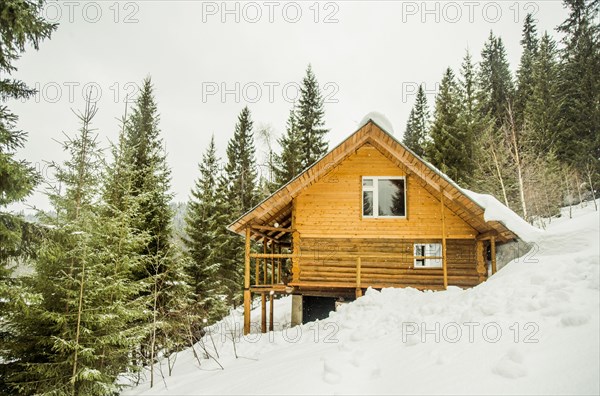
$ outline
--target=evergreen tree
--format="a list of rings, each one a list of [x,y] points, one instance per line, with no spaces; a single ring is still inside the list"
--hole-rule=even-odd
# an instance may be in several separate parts
[[[526,104],[524,122],[527,132],[527,144],[533,147],[535,152],[539,153],[556,152],[557,148],[558,127],[560,115],[560,106],[559,75],[560,71],[557,56],[556,44],[546,32],[541,39],[539,50],[532,68],[532,95]]]
[[[557,152],[559,159],[580,169],[584,168],[586,163],[592,162],[596,170],[596,175],[600,174],[600,109],[600,28],[597,23],[600,5],[597,0],[564,0],[564,4],[569,10],[569,16],[558,28],[559,32],[563,33],[562,66],[560,90],[562,94],[560,114],[561,118]]]
[[[489,119],[481,115],[480,105],[478,98],[476,70],[472,60],[471,54],[467,51],[462,63],[458,85],[459,89],[459,94],[460,110],[458,120],[458,129],[464,138],[465,152],[466,153],[465,164],[466,169],[465,178],[466,186],[472,187],[472,180],[469,180],[474,172],[477,165],[476,159],[479,155],[478,151],[480,147],[478,143],[482,135],[489,125]]]
[[[415,104],[410,114],[405,133],[404,132],[403,142],[406,146],[418,155],[422,157],[425,153],[425,146],[428,140],[429,116],[429,112],[426,95],[422,85],[420,85],[417,94]]]
[[[23,218],[7,211],[6,207],[27,197],[39,180],[39,176],[29,163],[15,158],[16,151],[23,148],[26,138],[26,133],[17,129],[18,117],[4,104],[9,100],[30,98],[34,93],[24,82],[6,77],[18,70],[14,64],[28,44],[37,50],[41,41],[50,37],[56,26],[43,19],[44,2],[11,2],[1,1],[0,6],[0,346],[0,393],[4,393],[4,363],[8,361],[2,357],[11,352],[5,349],[7,338],[14,336],[9,325],[12,313],[23,309],[24,301],[20,298],[26,294],[19,286],[17,280],[11,277],[12,268],[17,261],[31,255],[34,250],[32,243],[36,233],[33,226],[25,222]]]
[[[513,95],[513,84],[506,53],[503,43],[500,37],[495,37],[491,31],[487,41],[485,44],[481,54],[482,59],[479,70],[479,92],[482,115],[494,118],[496,127],[499,128],[507,121],[507,110]]]
[[[465,135],[463,131],[459,129],[459,113],[460,109],[459,94],[459,88],[452,70],[449,67],[444,74],[436,100],[435,104],[434,119],[431,129],[431,144],[427,151],[426,156],[433,164],[453,179],[460,183],[467,182],[471,171],[468,167],[467,148]]]
[[[220,268],[219,255],[216,242],[219,228],[224,226],[218,223],[218,211],[217,192],[219,173],[219,160],[216,153],[216,149],[213,136],[199,166],[200,175],[191,193],[192,195],[188,205],[188,211],[186,217],[186,236],[184,240],[191,262],[188,271],[196,297],[195,312],[211,323],[221,318],[226,311],[225,306],[221,298],[223,291],[218,276]]]
[[[533,69],[535,60],[537,56],[539,46],[535,23],[532,14],[527,14],[524,25],[521,42],[522,49],[522,53],[519,67],[517,71],[517,89],[515,94],[514,109],[517,125],[523,125],[524,114],[527,104],[533,94]]]
[[[132,322],[145,315],[137,298],[140,287],[130,282],[131,269],[137,264],[136,255],[131,255],[131,246],[139,243],[139,239],[130,237],[129,223],[125,217],[102,216],[98,203],[102,154],[90,124],[97,110],[88,100],[85,111],[79,115],[82,126],[77,136],[68,139],[62,146],[71,156],[62,166],[56,165],[56,175],[59,185],[48,193],[55,215],[43,218],[44,222],[54,226],[48,229],[35,261],[35,273],[25,281],[33,293],[28,307],[19,313],[14,324],[18,335],[12,345],[13,358],[8,380],[13,391],[30,394],[110,395],[119,390],[115,382],[119,374],[129,369],[131,347],[141,340],[142,332],[131,327]]]
[[[216,221],[219,226],[217,240],[217,248],[220,255],[220,280],[227,293],[228,302],[236,305],[241,302],[243,279],[244,241],[227,230],[226,226],[253,207],[258,203],[256,166],[254,140],[252,131],[253,125],[250,111],[246,106],[241,112],[238,117],[233,136],[228,143],[227,150],[227,161],[224,174],[219,182],[218,194],[216,200],[218,206]]]
[[[278,186],[282,186],[291,180],[303,170],[302,159],[301,137],[298,125],[295,105],[290,111],[286,127],[286,133],[278,141],[282,149],[281,155],[277,156],[275,161],[276,165],[275,170],[275,181]]]
[[[300,91],[300,97],[298,107],[296,111],[296,120],[299,133],[302,153],[302,170],[310,166],[328,151],[328,144],[325,139],[328,129],[324,129],[324,102],[320,92],[319,86],[315,75],[309,63]]]
[[[146,364],[152,364],[156,359],[160,350],[168,350],[181,346],[181,334],[185,333],[184,309],[190,302],[190,292],[184,268],[185,261],[180,258],[180,253],[173,241],[172,222],[172,213],[169,203],[172,197],[169,191],[170,183],[170,171],[167,164],[159,127],[159,117],[150,78],[146,78],[132,111],[124,126],[124,136],[121,142],[125,147],[120,148],[125,163],[120,165],[116,161],[113,169],[119,169],[127,178],[112,176],[117,183],[109,186],[107,195],[115,198],[114,204],[124,197],[136,202],[137,214],[134,225],[140,235],[145,235],[145,243],[138,252],[142,257],[143,265],[139,266],[132,276],[132,280],[145,284],[147,289],[141,294],[147,298],[147,307],[152,314],[148,324],[149,328],[147,338],[140,347],[140,353]],[[154,380],[154,371],[151,365],[151,384]]]

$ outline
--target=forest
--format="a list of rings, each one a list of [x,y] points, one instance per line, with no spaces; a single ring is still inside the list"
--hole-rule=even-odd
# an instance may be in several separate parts
[[[141,371],[161,358],[169,360],[172,353],[193,345],[203,334],[203,328],[218,321],[242,302],[244,241],[225,227],[311,165],[328,151],[325,105],[314,69],[308,65],[302,78],[300,98],[290,109],[284,134],[267,146],[266,164],[257,164],[256,146],[270,139],[266,130],[255,128],[250,107],[241,108],[222,161],[213,137],[198,163],[197,176],[188,202],[175,207],[170,187],[171,177],[160,129],[160,114],[151,77],[142,80],[139,93],[118,120],[119,140],[106,147],[93,123],[98,106],[88,98],[83,109],[76,112],[79,130],[57,137],[69,159],[52,165],[55,182],[44,189],[53,209],[36,214],[34,222],[5,208],[25,199],[45,181],[29,162],[16,159],[28,136],[19,127],[19,119],[7,106],[10,100],[31,98],[35,93],[25,82],[11,77],[17,70],[15,64],[28,46],[37,49],[60,27],[42,18],[43,1],[0,1],[0,394],[81,395],[111,395],[119,392],[121,375],[140,381]],[[401,142],[467,189],[493,195],[533,225],[543,228],[562,207],[596,199],[600,182],[600,37],[598,0],[563,0],[569,16],[554,32],[538,32],[534,18],[530,14],[523,25],[521,62],[511,70],[502,38],[491,32],[482,45],[478,60],[467,50],[459,70],[446,69],[432,105],[420,87]],[[178,206],[186,210],[180,227],[174,220]],[[159,374],[150,369],[151,382]]]

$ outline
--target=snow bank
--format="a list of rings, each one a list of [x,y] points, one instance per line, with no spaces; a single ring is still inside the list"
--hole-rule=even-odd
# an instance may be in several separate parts
[[[391,135],[394,135],[394,131],[393,126],[391,122],[384,114],[374,111],[367,114],[361,121],[358,125],[358,130],[364,126],[371,120],[374,122],[385,131]]]
[[[290,297],[278,300],[275,309],[277,331],[267,334],[252,334],[240,339],[234,350],[226,329],[241,323],[241,314],[237,312],[212,329],[215,346],[207,335],[203,342],[212,356],[219,352],[218,360],[224,371],[211,358],[203,358],[199,365],[190,350],[181,353],[172,376],[159,381],[152,390],[147,383],[128,391],[130,395],[270,394],[600,394],[600,283],[599,216],[592,205],[574,212],[573,220],[563,217],[552,221],[544,235],[527,255],[514,260],[483,284],[468,290],[453,287],[441,292],[421,292],[412,288],[400,289],[368,290],[362,298],[342,306],[326,320],[289,328]],[[254,309],[252,320],[258,324],[259,312]],[[200,354],[201,344],[194,346]]]
[[[484,221],[498,221],[505,225],[508,229],[512,231],[521,239],[526,242],[535,242],[543,235],[543,231],[531,225],[514,212],[508,208],[494,197],[487,194],[481,194],[465,189],[461,188],[462,192],[484,209]]]

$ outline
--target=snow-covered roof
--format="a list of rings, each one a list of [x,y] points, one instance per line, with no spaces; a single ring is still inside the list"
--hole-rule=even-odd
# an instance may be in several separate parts
[[[478,193],[462,188],[462,192],[484,209],[484,221],[497,221],[503,224],[517,235],[521,239],[526,242],[535,242],[541,237],[543,231],[529,224],[522,218],[491,195]]]

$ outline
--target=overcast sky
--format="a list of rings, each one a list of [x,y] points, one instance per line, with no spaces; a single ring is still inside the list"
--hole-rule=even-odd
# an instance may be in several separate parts
[[[513,70],[517,67],[521,52],[519,43],[524,16],[532,11],[538,21],[538,32],[553,31],[567,16],[561,1],[434,2],[410,1],[255,2],[145,1],[81,1],[49,2],[44,12],[47,19],[61,24],[51,40],[42,43],[39,51],[29,50],[17,64],[19,71],[14,75],[40,91],[37,97],[26,102],[12,102],[9,107],[20,116],[19,127],[30,134],[26,146],[18,155],[33,163],[52,182],[45,161],[63,161],[65,156],[55,139],[61,140],[62,132],[73,134],[77,128],[77,120],[70,109],[83,109],[83,91],[93,87],[99,110],[94,122],[103,143],[116,139],[118,128],[116,118],[123,114],[126,96],[135,94],[139,83],[147,76],[152,76],[161,119],[160,126],[173,176],[172,189],[176,201],[186,201],[194,181],[198,177],[197,165],[213,133],[220,153],[224,157],[227,140],[232,136],[237,115],[246,104],[251,110],[256,129],[269,126],[276,136],[284,133],[286,120],[307,65],[311,63],[322,89],[325,100],[325,118],[331,148],[352,133],[365,114],[374,110],[385,114],[394,126],[396,137],[400,139],[419,84],[423,83],[431,106],[443,71],[449,66],[457,70],[468,47],[476,60],[491,29],[503,38]],[[50,207],[39,189],[26,203],[45,209]],[[266,147],[263,142],[256,143],[260,163]]]

